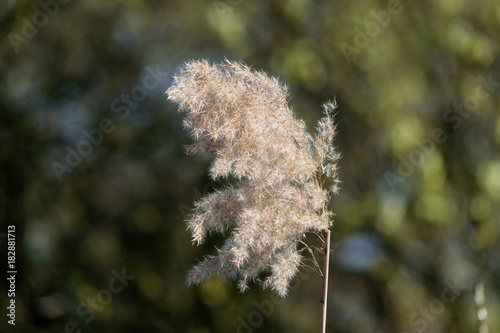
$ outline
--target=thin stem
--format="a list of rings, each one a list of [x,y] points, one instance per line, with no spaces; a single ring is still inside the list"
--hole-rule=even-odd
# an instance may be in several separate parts
[[[322,305],[322,322],[321,333],[325,333],[326,331],[327,306],[328,290],[329,266],[330,242],[330,230],[326,230],[324,233],[325,242],[324,251],[324,261],[323,276],[323,280]]]
[[[488,327],[486,321],[487,315],[487,311],[485,303],[485,299],[484,286],[483,282],[478,282],[474,287],[474,300],[476,308],[477,321],[476,326],[478,333],[488,333]]]

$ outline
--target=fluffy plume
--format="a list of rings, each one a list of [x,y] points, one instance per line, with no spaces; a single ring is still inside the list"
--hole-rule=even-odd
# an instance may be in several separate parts
[[[330,195],[338,191],[337,162],[339,155],[332,143],[335,132],[333,113],[337,106],[334,102],[324,104],[325,117],[319,121],[315,138],[308,134],[303,121],[296,119],[287,104],[287,89],[274,78],[268,77],[265,73],[253,71],[244,64],[229,62],[217,65],[202,60],[187,63],[175,78],[173,84],[167,91],[168,99],[178,104],[180,111],[185,111],[184,127],[194,136],[195,143],[187,148],[189,153],[207,153],[215,155],[210,171],[210,176],[215,179],[232,175],[239,181],[234,186],[212,193],[195,203],[195,209],[188,222],[188,229],[192,232],[194,243],[201,244],[209,232],[224,233],[231,229],[231,235],[215,256],[208,256],[188,273],[187,284],[196,284],[217,275],[238,280],[240,289],[245,291],[250,281],[261,281],[264,287],[270,287],[282,296],[286,295],[289,282],[296,273],[302,259],[297,247],[307,231],[324,231],[330,227],[333,215],[327,208]],[[325,181],[329,182],[329,187],[323,188]]]

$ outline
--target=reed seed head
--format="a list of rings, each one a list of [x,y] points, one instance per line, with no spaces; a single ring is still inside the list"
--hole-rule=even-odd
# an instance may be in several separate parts
[[[325,117],[319,121],[316,134],[313,138],[306,130],[304,122],[295,118],[287,103],[287,88],[276,79],[251,69],[244,64],[227,61],[223,64],[211,64],[204,60],[187,62],[167,91],[168,99],[178,104],[180,111],[186,112],[183,126],[191,133],[195,141],[188,149],[188,153],[207,153],[215,156],[210,169],[211,179],[233,175],[237,180],[237,184],[212,193],[195,203],[195,208],[188,222],[188,229],[193,233],[193,242],[201,244],[210,232],[224,233],[231,229],[231,235],[215,256],[208,256],[188,273],[188,284],[197,284],[216,275],[237,280],[241,291],[247,290],[250,281],[260,282],[282,296],[286,296],[289,283],[298,270],[302,257],[298,250],[298,243],[307,232],[327,230],[332,222],[332,214],[327,207],[330,195],[338,191],[337,162],[340,156],[333,144],[336,128],[333,120],[336,103],[324,103]]]

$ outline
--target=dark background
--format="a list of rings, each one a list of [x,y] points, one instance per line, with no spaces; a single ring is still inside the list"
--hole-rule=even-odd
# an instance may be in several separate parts
[[[289,85],[292,109],[313,129],[321,114],[321,104],[336,97],[339,104],[337,145],[343,156],[339,166],[343,189],[331,202],[334,218],[327,332],[475,332],[474,284],[484,282],[490,332],[500,332],[500,262],[499,258],[500,202],[500,5],[497,0],[391,1],[232,0],[212,1],[2,1],[0,5],[0,161],[0,237],[2,253],[7,249],[7,224],[16,227],[16,327],[7,324],[7,280],[0,283],[2,306],[1,332],[278,332],[315,332],[319,331],[321,278],[308,268],[293,281],[291,294],[282,301],[256,285],[241,295],[233,282],[213,279],[193,288],[185,286],[185,272],[222,240],[214,238],[202,247],[192,246],[184,220],[196,200],[221,185],[208,179],[209,157],[185,156],[182,146],[191,140],[182,127],[182,116],[164,94],[177,68],[189,59],[239,60],[279,78]],[[121,285],[115,277],[124,273],[130,278]],[[7,270],[6,255],[2,255],[2,277]]]

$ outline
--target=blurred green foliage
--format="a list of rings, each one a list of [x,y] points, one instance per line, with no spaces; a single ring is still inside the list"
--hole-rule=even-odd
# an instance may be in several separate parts
[[[213,1],[23,1],[4,0],[0,5],[0,100],[1,110],[0,237],[5,235],[8,224],[17,226],[16,328],[0,321],[1,332],[172,332],[316,332],[319,326],[321,278],[308,268],[296,279],[291,295],[282,301],[258,287],[240,295],[232,282],[214,279],[188,289],[183,279],[188,268],[221,241],[217,237],[201,247],[192,246],[183,221],[197,198],[221,185],[207,179],[208,158],[184,155],[182,146],[190,140],[182,128],[182,118],[164,96],[177,67],[188,59],[241,60],[288,83],[293,109],[312,128],[321,115],[321,103],[335,97],[340,105],[337,145],[344,155],[340,164],[343,188],[331,205],[336,214],[333,235],[328,327],[330,332],[474,332],[475,315],[472,291],[475,282],[484,280],[490,332],[500,331],[500,264],[499,260],[500,200],[500,2],[493,0],[474,2],[462,0],[428,1],[312,1],[308,0],[264,1],[225,0]],[[59,177],[54,161],[66,166],[70,149],[86,153]],[[123,271],[134,278],[118,292],[112,292],[114,271]],[[114,130],[91,137],[98,145],[81,143],[108,118]],[[144,81],[156,67],[162,72],[155,88],[148,89]],[[0,283],[0,292],[6,296],[7,283]],[[6,260],[2,259],[2,273],[7,271]],[[3,253],[7,240],[3,237],[0,244]]]

